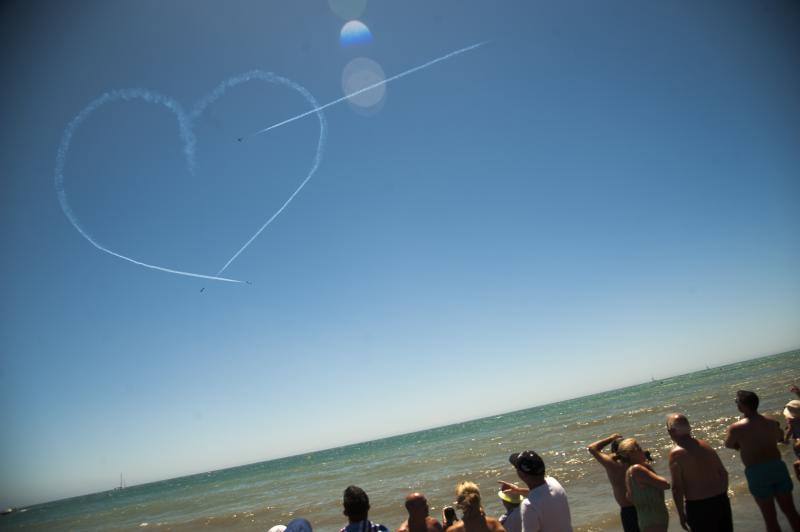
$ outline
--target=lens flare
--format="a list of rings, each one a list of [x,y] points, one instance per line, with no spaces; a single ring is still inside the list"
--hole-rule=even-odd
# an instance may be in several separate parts
[[[349,47],[368,43],[372,42],[372,35],[368,27],[358,20],[351,20],[342,27],[340,34],[340,42],[343,47]]]
[[[385,74],[381,66],[373,60],[363,57],[351,60],[345,67],[342,76],[342,87],[344,94],[349,95],[348,102],[359,108],[373,108],[381,104],[385,97],[386,92],[385,79]],[[374,90],[362,91],[365,87],[375,86]]]

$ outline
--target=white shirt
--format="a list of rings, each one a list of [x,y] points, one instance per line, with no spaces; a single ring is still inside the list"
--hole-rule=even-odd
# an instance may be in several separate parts
[[[560,483],[553,478],[548,476],[543,484],[530,491],[529,495],[522,503],[520,507],[522,518],[522,532],[572,532],[570,512],[566,494]]]

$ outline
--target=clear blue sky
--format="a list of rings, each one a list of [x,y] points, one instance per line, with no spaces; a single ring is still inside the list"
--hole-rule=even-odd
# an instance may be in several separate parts
[[[302,452],[502,412],[800,346],[800,18],[797,2],[556,2],[372,1],[360,18],[374,34],[371,44],[340,46],[341,19],[323,2],[22,2],[0,8],[0,53],[4,75],[0,99],[0,233],[2,296],[0,323],[0,505],[23,504],[111,488],[122,471],[132,484]],[[483,39],[490,44],[389,84],[382,105],[366,113],[347,103],[326,109],[330,135],[319,171],[290,207],[226,272],[253,285],[211,283],[150,271],[101,253],[79,235],[59,208],[53,184],[56,151],[65,125],[94,97],[113,88],[143,87],[171,96],[188,108],[225,78],[256,68],[275,72],[302,84],[322,103],[342,97],[342,71],[359,55],[379,63],[387,77]],[[313,156],[318,128],[313,116],[240,144],[234,138],[309,109],[306,101],[284,87],[255,84],[237,88],[212,106],[197,123],[198,170],[187,173],[174,117],[161,108],[136,102],[105,106],[76,133],[64,172],[74,212],[102,244],[147,261],[213,274],[300,182]]]

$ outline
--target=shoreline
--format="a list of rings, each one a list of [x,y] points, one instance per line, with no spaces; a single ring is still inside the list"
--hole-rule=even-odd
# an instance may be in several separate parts
[[[616,530],[618,510],[603,470],[586,451],[587,444],[615,431],[634,436],[653,452],[655,470],[667,476],[666,453],[671,443],[663,426],[666,414],[677,410],[686,411],[699,438],[706,439],[717,449],[729,472],[736,528],[750,530],[761,516],[747,490],[738,454],[721,448],[725,427],[739,418],[730,395],[739,387],[750,387],[762,396],[763,414],[779,414],[788,397],[781,383],[788,378],[800,379],[800,351],[792,351],[677,376],[654,383],[644,383],[578,398],[444,426],[325,450],[81,496],[25,507],[29,512],[0,518],[3,524],[66,529],[106,530],[112,522],[120,531],[154,527],[185,531],[198,528],[261,530],[299,516],[308,518],[318,530],[337,530],[342,526],[341,491],[349,484],[359,485],[367,491],[373,504],[372,518],[394,528],[404,519],[403,499],[409,491],[423,491],[434,508],[431,514],[438,518],[441,506],[452,503],[455,483],[470,479],[481,486],[487,515],[501,515],[501,505],[495,496],[497,480],[517,480],[507,460],[509,453],[532,447],[542,454],[550,475],[562,482],[569,497],[575,531]],[[789,446],[780,447],[786,462],[792,454]],[[672,509],[673,525],[678,520]],[[670,493],[665,498],[672,507]]]

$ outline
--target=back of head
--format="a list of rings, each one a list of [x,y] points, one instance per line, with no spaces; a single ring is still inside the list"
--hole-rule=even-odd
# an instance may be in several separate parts
[[[481,498],[478,485],[473,482],[466,481],[458,484],[456,488],[456,504],[462,511],[465,518],[481,515],[483,511],[481,504]]]
[[[610,448],[611,449],[612,457],[615,461],[621,461],[622,459],[618,452],[620,443],[625,439],[620,437],[612,441]]]
[[[343,500],[344,514],[353,522],[361,521],[367,518],[370,506],[368,496],[364,490],[356,486],[351,485],[346,488],[343,494]]]
[[[668,433],[674,438],[683,438],[691,435],[691,426],[688,419],[684,414],[678,413],[673,413],[667,417],[666,426]]]
[[[738,390],[736,396],[737,404],[741,407],[749,410],[756,411],[759,405],[759,398],[755,392],[743,390]]]
[[[420,518],[428,516],[429,510],[427,500],[423,494],[416,492],[407,495],[405,502],[405,506],[410,517],[415,517]]]
[[[521,473],[533,477],[544,477],[546,469],[544,462],[539,454],[532,450],[526,450],[519,453],[515,453],[509,456],[509,462],[514,466],[518,473]]]
[[[635,438],[626,438],[619,443],[616,454],[619,460],[626,464],[632,464],[632,456],[634,452],[640,450],[640,446]]]

